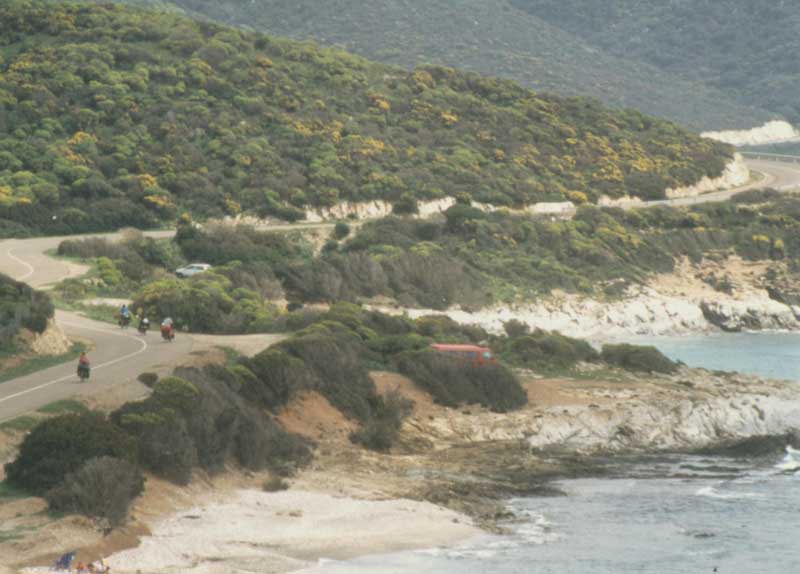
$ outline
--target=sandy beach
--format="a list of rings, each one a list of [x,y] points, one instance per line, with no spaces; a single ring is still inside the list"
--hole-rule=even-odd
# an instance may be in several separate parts
[[[362,500],[303,490],[269,493],[256,490],[239,490],[224,502],[199,506],[170,515],[153,525],[151,535],[143,538],[140,546],[115,554],[106,560],[115,573],[147,572],[153,574],[180,572],[190,574],[276,573],[293,571],[313,566],[319,558],[337,559],[418,548],[430,548],[454,543],[481,533],[467,516],[427,503],[408,500]]]

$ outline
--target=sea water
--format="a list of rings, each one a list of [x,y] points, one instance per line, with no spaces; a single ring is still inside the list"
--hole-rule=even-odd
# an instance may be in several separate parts
[[[712,370],[735,371],[753,374],[765,377],[800,381],[800,333],[763,332],[761,333],[738,333],[649,338],[642,338],[628,341],[632,343],[654,345],[670,358],[681,361],[692,367],[700,367]]]
[[[678,455],[664,455],[608,460],[605,478],[558,481],[567,497],[512,499],[507,505],[517,518],[507,524],[508,535],[482,537],[455,548],[426,550],[368,557],[346,562],[324,562],[309,571],[324,574],[519,574],[687,574],[691,573],[748,574],[800,574],[800,452],[787,446],[785,452],[742,458]],[[730,371],[737,370],[770,377],[800,380],[800,334],[728,334],[635,341],[654,344],[669,356],[693,366]]]

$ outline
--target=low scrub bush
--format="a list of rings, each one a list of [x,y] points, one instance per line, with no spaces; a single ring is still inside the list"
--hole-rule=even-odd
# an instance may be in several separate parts
[[[527,402],[527,396],[514,374],[507,368],[498,364],[482,365],[478,366],[466,361],[429,350],[401,354],[397,359],[398,370],[432,395],[437,402],[445,406],[454,407],[464,404],[479,404],[497,412],[506,412],[524,406]]]
[[[111,457],[104,456],[89,459],[80,468],[66,476],[63,483],[47,492],[45,496],[51,509],[59,512],[76,513],[105,520],[112,528],[122,524],[127,516],[129,507],[133,500],[144,491],[144,478],[138,467],[129,461]]]
[[[98,413],[91,413],[67,414],[45,420],[38,425],[27,435],[20,448],[17,458],[5,466],[7,480],[14,485],[25,489],[34,494],[41,495],[62,482],[66,475],[76,471],[87,461],[94,458],[106,456],[128,460],[136,460],[136,442],[127,433]]]
[[[428,315],[419,318],[414,322],[414,326],[419,334],[434,339],[439,342],[463,342],[478,343],[488,339],[488,333],[481,327],[477,325],[464,325],[457,322],[446,315]]]
[[[138,375],[137,380],[149,388],[153,388],[158,381],[159,377],[157,373],[149,372],[145,372]]]
[[[671,360],[653,346],[644,346],[625,344],[616,344],[614,345],[604,345],[601,354],[601,359],[609,364],[633,371],[664,373],[668,374],[673,373],[678,369],[678,363]]]
[[[290,488],[290,483],[280,476],[274,475],[266,479],[262,485],[262,490],[265,492],[277,492],[287,490]]]
[[[307,465],[312,460],[312,454],[309,443],[301,437],[287,432],[272,419],[253,409],[249,409],[241,419],[235,440],[234,451],[236,461],[245,468],[257,471],[267,469],[281,476],[292,476],[298,469]]]
[[[403,420],[413,411],[413,403],[395,391],[377,398],[370,418],[364,423],[360,429],[351,435],[351,440],[373,450],[380,451],[386,451],[391,448],[402,426]]]
[[[137,230],[130,229],[125,231],[120,241],[111,241],[105,238],[70,239],[60,242],[57,252],[59,255],[84,259],[95,259],[97,263],[99,284],[98,291],[107,294],[126,293],[141,286],[144,282],[152,280],[162,275],[166,269],[170,270],[182,264],[183,260],[175,243],[165,240],[158,240],[147,237]]]
[[[755,189],[736,194],[730,200],[735,203],[746,204],[764,203],[778,198],[783,194],[779,191],[771,188],[766,188],[762,189]]]

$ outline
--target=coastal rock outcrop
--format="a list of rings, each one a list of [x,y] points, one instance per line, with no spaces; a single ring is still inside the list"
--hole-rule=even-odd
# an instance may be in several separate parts
[[[704,317],[711,324],[726,332],[739,332],[749,330],[796,330],[800,328],[799,313],[800,309],[795,306],[791,306],[774,301],[762,301],[752,304],[746,301],[741,302],[723,301],[701,301],[700,308]]]
[[[719,373],[684,368],[676,375],[656,377],[646,375],[628,380],[617,380],[615,385],[574,382],[565,387],[565,382],[544,381],[530,385],[531,404],[523,410],[501,415],[485,412],[463,416],[459,413],[451,413],[415,422],[419,431],[441,441],[463,441],[482,442],[523,440],[533,449],[552,450],[567,454],[584,453],[674,450],[690,450],[719,445],[735,440],[758,436],[788,434],[800,428],[800,389],[796,385],[744,375]],[[556,391],[560,400],[548,400]]]

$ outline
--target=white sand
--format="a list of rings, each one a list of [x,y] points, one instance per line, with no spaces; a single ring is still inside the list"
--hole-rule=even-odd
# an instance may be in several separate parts
[[[138,569],[149,574],[172,573],[202,574],[267,573],[288,572],[313,565],[319,558],[346,559],[362,555],[447,545],[481,534],[468,517],[427,503],[405,500],[361,500],[305,491],[267,493],[255,490],[237,491],[229,501],[183,511],[154,524],[152,536],[145,537],[139,547],[113,555],[107,561],[115,573],[135,573]]]

